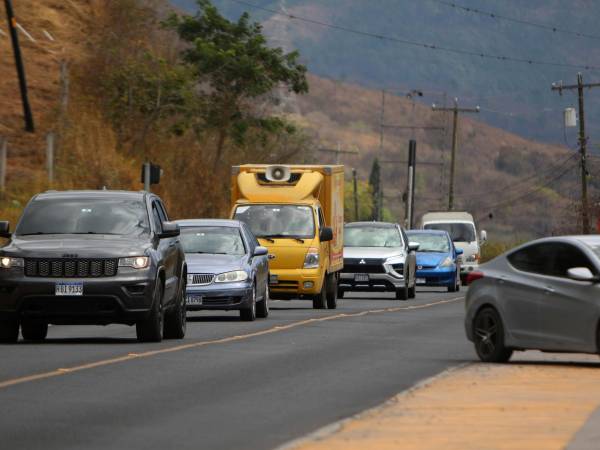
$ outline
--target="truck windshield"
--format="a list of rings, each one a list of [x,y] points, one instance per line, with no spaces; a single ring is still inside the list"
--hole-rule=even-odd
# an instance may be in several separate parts
[[[312,208],[308,206],[296,205],[244,205],[237,208],[233,219],[242,221],[246,223],[257,238],[267,238],[271,237],[286,238],[314,238],[315,230],[314,218]]]
[[[450,235],[453,242],[472,242],[476,241],[474,224],[466,222],[464,223],[456,222],[458,223],[428,223],[424,225],[424,229],[435,230],[440,230],[447,231]]]
[[[148,214],[143,200],[127,199],[80,197],[75,199],[51,198],[33,201],[25,210],[16,230],[16,235],[71,234],[95,234],[138,235],[150,233]]]
[[[345,227],[344,232],[344,247],[402,247],[402,239],[397,227],[386,227],[365,225],[367,226],[355,226]]]

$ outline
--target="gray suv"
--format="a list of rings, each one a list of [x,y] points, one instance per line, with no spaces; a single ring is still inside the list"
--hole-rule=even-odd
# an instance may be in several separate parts
[[[0,342],[17,342],[20,327],[23,338],[27,340],[44,340],[50,324],[86,324],[103,325],[118,323],[136,326],[138,341],[158,342],[165,338],[183,339],[186,329],[186,311],[185,298],[186,268],[185,257],[179,241],[179,226],[169,221],[161,199],[147,192],[105,191],[52,191],[34,196],[25,209],[14,233],[9,233],[9,222],[0,222],[0,236],[8,238],[8,243],[0,248]]]

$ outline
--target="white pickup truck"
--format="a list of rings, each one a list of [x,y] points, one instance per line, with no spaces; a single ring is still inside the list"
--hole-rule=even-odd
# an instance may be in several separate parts
[[[421,222],[421,229],[443,230],[448,232],[456,248],[459,248],[463,250],[461,266],[461,280],[463,281],[468,273],[478,268],[481,253],[480,249],[487,239],[487,233],[483,229],[478,235],[476,226],[472,214],[465,212],[459,212],[450,211],[446,212],[429,212],[423,215]]]

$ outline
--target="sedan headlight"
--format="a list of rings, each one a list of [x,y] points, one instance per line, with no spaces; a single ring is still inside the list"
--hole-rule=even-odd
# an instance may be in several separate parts
[[[451,257],[446,257],[439,265],[439,267],[451,267],[454,263],[454,262]]]
[[[134,257],[127,257],[119,259],[119,267],[131,267],[137,269],[142,269],[148,267],[149,263],[149,257],[145,256],[136,256]]]
[[[320,259],[319,252],[320,251],[316,248],[309,248],[305,257],[304,265],[303,268],[306,269],[311,269],[318,268]]]
[[[248,280],[248,275],[245,271],[241,270],[234,271],[223,273],[217,275],[214,281],[217,283],[221,283],[240,282]]]
[[[8,269],[16,267],[24,267],[24,259],[22,258],[5,257],[7,256],[0,258],[0,268],[4,269]]]

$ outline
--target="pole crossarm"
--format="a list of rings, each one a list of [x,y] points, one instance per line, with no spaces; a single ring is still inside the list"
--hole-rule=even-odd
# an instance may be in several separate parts
[[[437,126],[409,126],[397,125],[386,124],[382,125],[383,128],[398,129],[420,130],[438,130],[445,131],[445,127]]]
[[[564,90],[578,90],[580,86],[579,85],[563,85],[562,82],[558,82],[560,83],[553,83],[551,89],[553,91],[558,91],[562,94],[563,89]],[[582,88],[593,88],[600,87],[600,83],[587,83],[581,85]]]
[[[439,107],[435,105],[432,105],[432,110],[435,111],[447,112],[470,113],[479,113],[480,111],[480,107],[478,106],[474,108],[469,108],[447,107]]]
[[[330,148],[319,148],[318,151],[334,153],[347,154],[359,154],[359,152],[355,150],[354,151],[350,150],[342,150]]]
[[[383,163],[396,164],[408,164],[408,160],[379,160]],[[430,165],[441,166],[444,164],[439,162],[434,162],[424,161],[426,162],[417,161],[418,166],[419,165]]]

